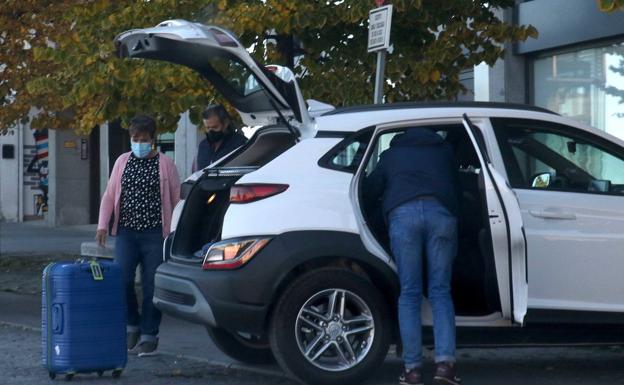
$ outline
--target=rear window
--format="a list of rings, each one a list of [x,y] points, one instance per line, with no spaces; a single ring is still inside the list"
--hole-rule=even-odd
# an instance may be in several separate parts
[[[215,55],[209,59],[209,64],[234,91],[240,96],[247,96],[262,89],[262,88],[251,70],[245,65],[235,58],[226,58]]]
[[[344,139],[335,146],[319,160],[318,166],[344,172],[355,173],[364,155],[367,146],[371,139],[373,128],[367,128],[356,133]]]

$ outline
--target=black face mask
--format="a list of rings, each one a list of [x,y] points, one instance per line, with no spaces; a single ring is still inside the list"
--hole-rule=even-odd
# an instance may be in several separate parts
[[[224,137],[225,136],[223,131],[211,131],[213,130],[206,132],[206,136],[207,140],[209,143],[213,143],[221,141]]]

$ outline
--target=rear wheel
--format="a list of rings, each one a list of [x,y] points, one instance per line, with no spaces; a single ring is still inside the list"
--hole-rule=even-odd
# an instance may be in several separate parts
[[[382,363],[388,351],[391,325],[387,307],[377,289],[365,278],[348,270],[338,269],[323,269],[311,272],[297,279],[282,295],[273,313],[269,337],[274,355],[281,367],[302,381],[317,384],[346,384],[362,382]]]
[[[245,363],[258,364],[266,364],[274,362],[274,358],[271,352],[270,345],[266,336],[258,336],[249,334],[229,332],[229,331],[219,328],[208,326],[206,328],[210,337],[218,348],[224,353],[232,358]]]

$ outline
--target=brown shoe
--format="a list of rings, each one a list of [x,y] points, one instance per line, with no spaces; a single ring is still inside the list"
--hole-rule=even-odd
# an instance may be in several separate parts
[[[422,373],[420,368],[414,368],[412,369],[405,369],[399,378],[399,385],[423,385],[422,377]]]
[[[436,364],[436,369],[434,379],[434,383],[438,385],[460,385],[461,379],[457,376],[457,372],[455,364],[451,362],[440,362]]]

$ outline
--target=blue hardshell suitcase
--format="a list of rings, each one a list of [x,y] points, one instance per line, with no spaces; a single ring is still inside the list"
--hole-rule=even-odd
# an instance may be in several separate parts
[[[44,269],[42,283],[42,362],[52,379],[58,374],[64,374],[67,380],[71,379],[75,373],[96,372],[101,376],[105,370],[113,370],[113,377],[118,377],[127,363],[125,290],[120,266],[111,262],[91,262],[65,262],[51,263]]]

